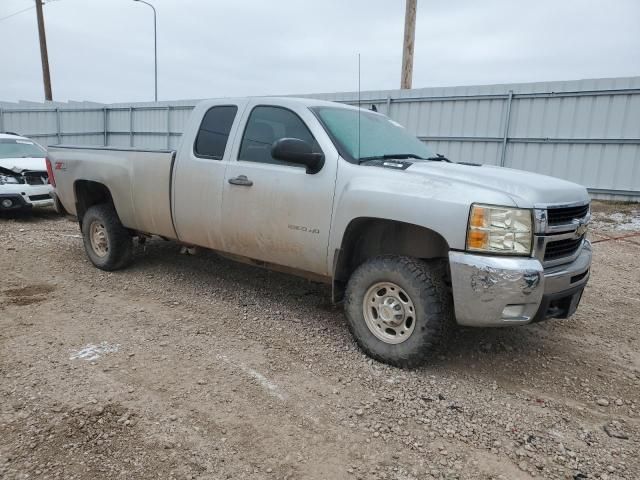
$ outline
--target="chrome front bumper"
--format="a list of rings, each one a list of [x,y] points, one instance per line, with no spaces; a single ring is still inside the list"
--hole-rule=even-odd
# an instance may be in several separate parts
[[[537,258],[484,256],[452,251],[449,256],[456,320],[460,325],[481,327],[490,326],[504,326],[526,324],[548,318],[567,318],[574,313],[589,277],[592,255],[590,243],[586,240],[578,257],[570,263],[545,269]]]

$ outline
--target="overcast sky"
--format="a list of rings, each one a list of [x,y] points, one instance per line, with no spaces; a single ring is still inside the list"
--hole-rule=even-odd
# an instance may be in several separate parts
[[[249,95],[352,91],[357,89],[357,52],[362,55],[362,90],[399,88],[405,0],[150,0],[158,10],[159,100]],[[413,87],[446,86],[626,76],[640,75],[640,0],[418,0],[418,10]],[[101,102],[147,101],[153,99],[153,16],[150,7],[130,0],[53,0],[44,6],[54,100],[89,100]],[[0,21],[0,100],[43,100],[43,92],[35,8]],[[0,0],[0,18],[34,5],[32,0]]]

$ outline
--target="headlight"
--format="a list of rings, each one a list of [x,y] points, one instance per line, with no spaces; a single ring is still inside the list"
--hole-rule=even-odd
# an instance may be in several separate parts
[[[474,204],[471,208],[468,225],[467,236],[467,250],[489,253],[520,255],[530,255],[532,247],[532,211],[528,209],[501,207]]]
[[[17,184],[19,183],[18,179],[12,176],[9,176],[0,174],[0,185],[7,184]]]

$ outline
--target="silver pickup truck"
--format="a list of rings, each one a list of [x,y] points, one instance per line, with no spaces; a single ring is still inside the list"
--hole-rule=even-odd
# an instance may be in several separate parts
[[[418,366],[442,341],[455,324],[478,327],[523,325],[549,318],[567,318],[575,312],[588,279],[592,253],[586,233],[590,215],[590,199],[584,187],[562,180],[511,169],[452,162],[437,154],[389,117],[367,110],[319,100],[269,97],[202,101],[193,111],[178,151],[152,151],[112,148],[59,146],[48,149],[48,158],[59,201],[67,212],[78,217],[87,255],[95,266],[108,271],[123,268],[132,260],[133,239],[156,235],[188,245],[209,248],[238,260],[330,283],[333,287],[333,301],[343,302],[348,325],[359,346],[373,358],[401,367]]]

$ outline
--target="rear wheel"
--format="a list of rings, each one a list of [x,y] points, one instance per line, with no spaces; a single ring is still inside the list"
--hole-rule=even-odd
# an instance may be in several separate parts
[[[125,267],[132,261],[133,251],[132,237],[129,232],[121,223],[114,208],[111,204],[103,204],[90,207],[84,215],[82,223],[82,231],[85,250],[91,262],[97,267],[103,270],[110,271],[117,270]]]
[[[452,300],[443,278],[441,265],[403,256],[384,255],[369,260],[355,270],[348,283],[345,298],[345,311],[349,327],[355,339],[366,354],[377,360],[399,367],[414,367],[425,362],[428,357],[445,339],[453,324]]]

